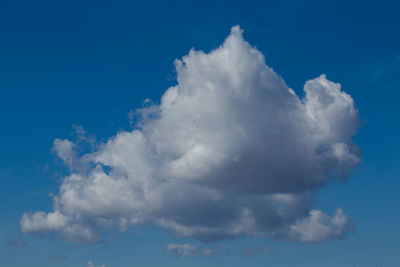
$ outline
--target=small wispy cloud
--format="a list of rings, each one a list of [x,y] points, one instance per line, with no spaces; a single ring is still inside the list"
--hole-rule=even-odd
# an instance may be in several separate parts
[[[51,254],[47,256],[48,259],[52,261],[62,261],[67,259],[68,257],[68,255],[63,255]]]
[[[26,243],[23,239],[19,238],[13,238],[15,239],[11,239],[6,242],[7,245],[13,247],[18,247],[25,246],[26,244]]]
[[[254,256],[258,254],[263,254],[268,253],[272,250],[271,249],[265,246],[262,246],[256,249],[246,248],[242,250],[242,255],[247,256]]]
[[[193,255],[210,256],[214,256],[216,255],[216,251],[208,248],[198,247],[190,244],[184,243],[186,244],[168,244],[166,250],[166,251],[171,253],[176,257],[181,257]]]
[[[93,261],[91,260],[89,260],[88,263],[88,267],[95,267],[95,265]],[[105,267],[105,264],[103,264],[99,267]]]

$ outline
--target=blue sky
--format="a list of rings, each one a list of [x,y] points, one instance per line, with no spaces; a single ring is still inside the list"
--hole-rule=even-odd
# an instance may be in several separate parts
[[[400,42],[398,10],[400,6],[394,1],[220,1],[164,1],[84,1],[2,1],[0,5],[0,117],[2,128],[0,132],[0,195],[1,203],[0,238],[0,266],[87,266],[90,259],[97,266],[219,266],[376,266],[396,266],[400,260],[397,252],[400,248],[398,227],[400,220],[398,210],[400,181],[399,107]],[[242,237],[205,243],[193,238],[176,238],[155,224],[134,226],[123,232],[113,229],[104,234],[100,243],[77,243],[65,241],[56,234],[22,234],[19,222],[23,213],[38,211],[51,212],[53,202],[49,194],[56,194],[68,170],[52,151],[55,138],[75,140],[74,127],[81,126],[100,143],[119,132],[132,130],[128,113],[142,106],[146,97],[158,104],[162,95],[169,87],[177,84],[173,61],[188,54],[191,47],[208,52],[220,46],[235,24],[244,30],[244,39],[264,54],[267,65],[273,68],[298,95],[302,98],[304,82],[325,73],[329,80],[341,83],[343,90],[353,97],[362,125],[353,140],[362,149],[362,163],[351,173],[346,181],[334,181],[319,189],[313,196],[313,208],[322,210],[331,216],[339,206],[355,223],[355,232],[347,234],[342,240],[334,239],[319,243],[283,242],[275,238],[257,237]],[[177,257],[166,251],[167,244],[185,244],[217,251],[217,255],[210,257],[203,256],[201,251],[186,257]],[[268,247],[270,252],[261,252],[261,247]],[[255,255],[245,255],[245,250],[253,251]]]

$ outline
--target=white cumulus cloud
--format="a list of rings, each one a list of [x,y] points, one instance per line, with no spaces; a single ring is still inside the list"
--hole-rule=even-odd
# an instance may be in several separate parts
[[[113,227],[123,230],[141,223],[152,223],[164,228],[177,237],[189,237],[207,241],[244,236],[273,238],[303,242],[320,242],[334,238],[342,238],[353,226],[351,219],[339,208],[333,218],[312,207],[312,195],[321,187],[336,179],[344,179],[361,160],[361,152],[351,139],[360,125],[358,113],[351,96],[341,90],[341,84],[330,81],[323,75],[306,82],[304,88],[305,96],[300,98],[286,85],[285,81],[266,65],[263,54],[244,40],[241,29],[235,25],[222,45],[209,53],[192,50],[180,60],[176,60],[177,85],[169,88],[163,95],[159,105],[150,103],[136,112],[140,117],[133,130],[119,132],[92,152],[82,155],[77,154],[77,145],[68,140],[55,140],[54,150],[70,169],[70,174],[64,178],[58,193],[54,197],[53,212],[24,213],[20,222],[23,232],[57,233],[67,240],[89,242],[98,240],[101,233]]]

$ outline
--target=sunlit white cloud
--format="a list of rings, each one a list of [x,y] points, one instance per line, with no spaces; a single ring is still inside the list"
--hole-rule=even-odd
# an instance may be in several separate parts
[[[339,208],[332,217],[312,208],[312,194],[333,180],[345,178],[361,160],[361,152],[351,139],[359,127],[359,117],[352,98],[341,89],[341,85],[330,81],[323,75],[306,82],[304,88],[305,97],[301,98],[266,64],[263,54],[244,40],[241,29],[235,25],[222,45],[209,53],[192,50],[180,60],[176,60],[177,85],[169,88],[163,95],[159,105],[147,101],[147,105],[136,112],[141,117],[132,131],[121,131],[90,153],[79,155],[76,144],[68,140],[55,140],[53,149],[70,169],[70,174],[64,178],[58,193],[54,197],[53,212],[37,212],[23,214],[20,223],[23,232],[54,232],[69,240],[79,242],[98,241],[100,233],[115,226],[123,230],[141,223],[153,223],[167,230],[176,237],[190,237],[205,241],[245,236],[254,237],[266,237],[303,242],[320,242],[334,238],[341,238],[354,227],[351,219]]]

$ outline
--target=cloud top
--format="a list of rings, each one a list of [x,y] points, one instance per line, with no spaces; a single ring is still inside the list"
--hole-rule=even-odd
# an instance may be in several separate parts
[[[54,232],[71,241],[97,241],[100,233],[115,226],[122,230],[140,223],[154,223],[178,237],[190,237],[205,241],[244,236],[267,237],[303,242],[320,242],[330,239],[343,237],[353,226],[351,219],[339,208],[333,218],[311,207],[312,193],[335,179],[344,179],[361,160],[360,149],[353,143],[352,138],[360,124],[358,114],[351,96],[342,91],[340,84],[329,81],[322,75],[305,83],[303,98],[299,98],[273,70],[266,65],[263,54],[244,40],[241,29],[235,25],[222,45],[209,53],[192,50],[180,60],[176,60],[177,85],[169,88],[163,95],[159,105],[149,103],[136,111],[140,118],[132,131],[121,131],[93,152],[78,156],[75,144],[68,140],[55,140],[54,151],[70,169],[70,175],[64,178],[58,193],[54,198],[54,211],[49,213],[37,212],[23,215],[20,222],[23,232]]]

